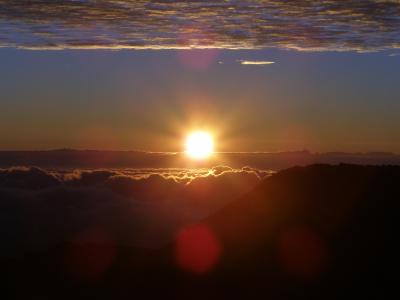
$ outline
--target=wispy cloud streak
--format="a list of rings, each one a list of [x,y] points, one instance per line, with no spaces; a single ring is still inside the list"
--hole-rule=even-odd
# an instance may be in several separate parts
[[[240,64],[245,65],[256,65],[261,66],[273,64],[276,62],[270,61],[262,61],[246,60],[239,60]]]
[[[0,46],[30,49],[91,49],[95,48],[116,49],[138,49],[211,48],[231,48],[248,49],[272,47],[303,50],[345,50],[368,51],[400,47],[400,2],[376,0],[364,1],[355,0],[343,1],[327,0],[321,1],[299,0],[294,1],[274,0],[250,0],[246,1],[234,0],[217,1],[195,0],[190,1],[98,0],[51,1],[47,0],[0,0]]]

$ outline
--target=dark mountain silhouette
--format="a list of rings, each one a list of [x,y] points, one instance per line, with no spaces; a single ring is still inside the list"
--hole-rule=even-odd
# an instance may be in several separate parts
[[[101,233],[93,232],[43,253],[2,260],[3,274],[7,275],[6,291],[16,298],[62,298],[131,299],[137,297],[156,297],[183,299],[219,299],[224,298],[251,299],[329,299],[354,298],[382,299],[388,297],[390,289],[394,289],[397,278],[389,272],[396,271],[394,246],[397,238],[400,167],[389,167],[342,165],[314,165],[306,167],[296,167],[282,171],[266,179],[249,193],[220,210],[200,223],[192,225],[182,230],[168,247],[156,250],[135,249],[113,244]]]
[[[388,265],[394,262],[394,257],[388,252],[395,243],[398,220],[400,167],[381,167],[342,165],[334,166],[315,165],[307,167],[297,167],[282,171],[261,183],[256,189],[241,199],[232,203],[203,222],[224,248],[210,278],[219,280],[235,282],[243,294],[263,292],[267,295],[279,295],[279,299],[290,298],[328,298],[337,299],[352,295],[357,298],[370,297],[382,298],[386,290],[382,284],[389,284]]]

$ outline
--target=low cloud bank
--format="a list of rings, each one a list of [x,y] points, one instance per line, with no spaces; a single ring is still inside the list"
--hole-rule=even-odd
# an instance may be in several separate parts
[[[102,232],[113,239],[117,244],[142,247],[157,247],[169,241],[182,226],[195,222],[209,215],[252,189],[263,177],[268,176],[269,172],[257,170],[249,167],[235,169],[225,166],[218,166],[210,169],[114,169],[92,170],[48,170],[35,167],[17,167],[0,170],[0,230],[3,236],[1,255],[17,254],[25,250],[42,250],[72,240],[83,232],[90,231]]]

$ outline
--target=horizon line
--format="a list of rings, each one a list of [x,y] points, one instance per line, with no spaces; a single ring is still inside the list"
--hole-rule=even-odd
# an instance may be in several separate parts
[[[334,153],[347,154],[369,154],[400,155],[400,153],[389,151],[339,151],[335,150],[331,151],[314,151],[306,149],[299,150],[289,150],[267,151],[216,151],[212,154],[269,154],[292,153],[297,153],[320,154],[330,154]],[[95,149],[89,149],[67,148],[56,148],[52,149],[26,149],[12,150],[0,149],[0,153],[5,152],[57,152],[66,151],[97,152],[132,152],[150,154],[165,154],[172,155],[185,154],[185,151],[159,151],[141,150],[135,149],[129,150],[105,149],[107,150]]]

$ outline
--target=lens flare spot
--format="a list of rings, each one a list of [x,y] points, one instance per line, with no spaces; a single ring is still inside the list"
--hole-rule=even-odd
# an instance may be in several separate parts
[[[221,253],[221,245],[220,243],[212,231],[206,225],[194,225],[182,230],[178,235],[176,241],[175,256],[177,264],[184,270],[194,274],[200,275],[209,272],[219,260]]]

